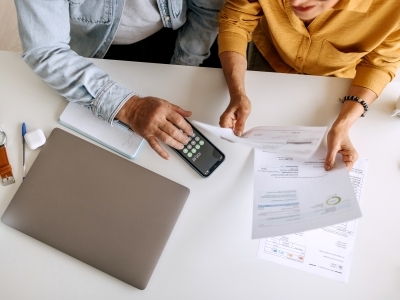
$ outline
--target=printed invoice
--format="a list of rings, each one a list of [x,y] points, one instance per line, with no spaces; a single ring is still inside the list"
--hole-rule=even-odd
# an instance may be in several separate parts
[[[340,156],[336,158],[335,167],[330,171],[324,171],[324,162],[326,154],[326,148],[319,148],[310,159],[303,159],[281,154],[267,152],[259,149],[255,149],[254,162],[253,222],[252,238],[256,239],[300,232],[349,221],[361,217],[361,213],[350,179],[347,169]]]
[[[236,136],[230,128],[223,128],[195,121],[191,121],[191,123],[198,127],[206,130],[222,138],[231,142],[243,144],[251,147],[265,150],[269,152],[278,153],[282,153],[299,157],[310,157],[318,148],[326,132],[327,127],[295,126],[263,126],[255,127],[247,131],[240,137]]]
[[[347,282],[349,278],[350,268],[354,245],[356,226],[357,219],[347,222],[299,233],[262,239],[260,241],[257,257],[266,260],[322,276],[343,282]],[[358,201],[360,202],[367,169],[367,159],[358,159],[350,173],[351,181]]]

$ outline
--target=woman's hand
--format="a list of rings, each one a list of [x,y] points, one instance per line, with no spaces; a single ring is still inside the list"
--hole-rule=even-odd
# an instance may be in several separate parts
[[[358,154],[356,150],[352,144],[350,140],[347,127],[334,124],[328,133],[327,140],[328,152],[325,161],[325,170],[330,171],[333,167],[335,162],[336,154],[338,153],[342,155],[343,162],[345,163],[350,172],[354,164],[358,158]]]
[[[356,101],[348,100],[343,103],[342,109],[332,127],[328,133],[327,140],[328,151],[325,162],[325,170],[330,170],[333,168],[336,156],[337,153],[341,154],[342,158],[348,169],[349,172],[358,158],[358,154],[351,142],[349,136],[349,129],[360,117],[364,113],[364,109],[362,105]],[[364,100],[369,105],[378,97],[373,91],[363,87],[351,85],[348,92],[348,95],[352,95]]]

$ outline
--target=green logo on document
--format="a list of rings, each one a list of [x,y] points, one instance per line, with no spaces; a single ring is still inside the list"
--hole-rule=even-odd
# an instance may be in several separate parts
[[[326,204],[329,205],[336,205],[340,203],[341,199],[339,196],[333,196],[326,200]]]

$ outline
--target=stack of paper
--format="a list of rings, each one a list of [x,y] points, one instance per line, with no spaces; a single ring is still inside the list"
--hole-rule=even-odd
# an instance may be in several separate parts
[[[347,282],[349,278],[350,269],[354,246],[356,227],[356,219],[348,222],[336,224],[318,229],[287,235],[260,239],[259,247],[257,257],[265,260],[333,279],[343,282]],[[350,174],[352,185],[358,201],[360,201],[367,168],[367,159],[358,159]]]
[[[261,238],[257,257],[263,259],[344,282],[348,281],[354,242],[356,219],[362,215],[358,204],[366,171],[367,160],[359,159],[350,174],[340,156],[337,156],[334,169],[327,172],[324,168],[326,149],[318,148],[326,131],[326,127],[256,127],[244,133],[242,137],[235,136],[232,130],[191,121],[196,125],[232,142],[240,143],[255,148],[254,165],[253,220],[253,239]]]

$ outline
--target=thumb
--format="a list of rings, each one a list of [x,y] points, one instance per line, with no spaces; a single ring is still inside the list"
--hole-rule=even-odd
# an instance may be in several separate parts
[[[328,150],[327,155],[325,159],[325,162],[324,167],[326,171],[328,171],[332,169],[334,165],[337,152],[337,150],[333,149],[330,147],[328,147]]]
[[[235,121],[234,130],[235,135],[240,136],[243,134],[244,129],[246,120],[247,120],[248,114],[240,113],[238,113],[236,123]]]

